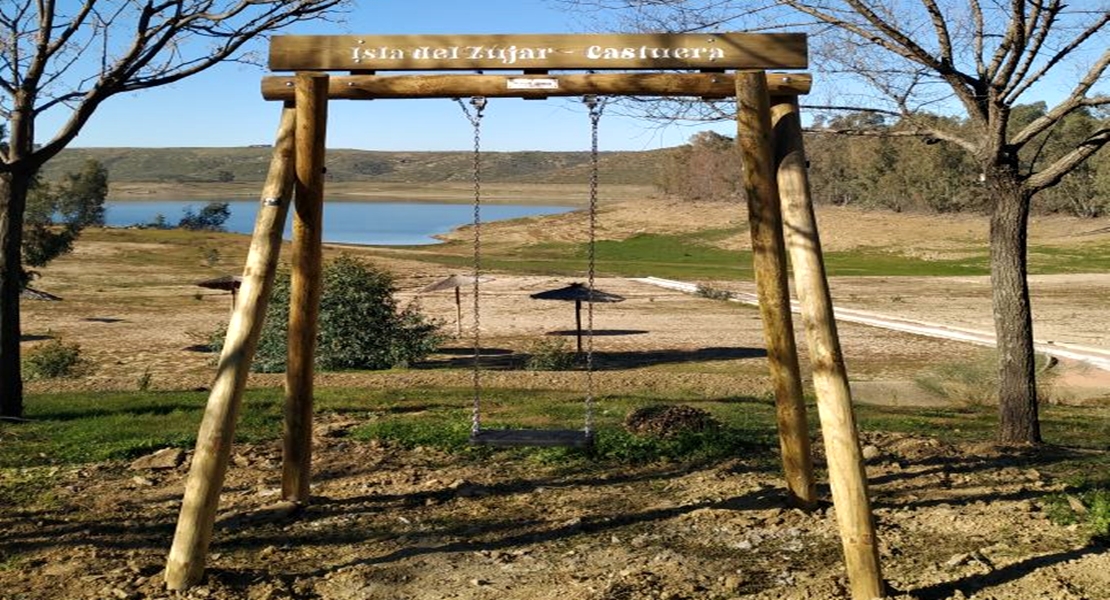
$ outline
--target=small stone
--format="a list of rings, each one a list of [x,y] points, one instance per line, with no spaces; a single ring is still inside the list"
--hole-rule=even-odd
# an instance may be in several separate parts
[[[470,584],[477,587],[490,585],[490,582],[487,580],[479,578],[475,578],[470,580]]]
[[[154,486],[155,482],[148,478],[140,476],[136,476],[132,478],[132,482],[137,486],[146,487]]]
[[[164,448],[153,453],[139,458],[134,461],[130,464],[130,469],[135,470],[150,470],[175,469],[183,463],[185,458],[185,452],[177,448]]]
[[[867,445],[862,448],[861,452],[863,459],[867,461],[871,461],[876,459],[881,456],[881,450],[877,446],[873,445]]]
[[[562,525],[565,528],[572,531],[577,531],[581,529],[582,523],[582,519],[577,517],[564,522]]]
[[[724,577],[722,588],[727,592],[733,593],[738,592],[745,582],[744,578],[740,575],[731,575]]]
[[[949,568],[958,566],[966,563],[972,558],[971,554],[967,553],[960,553],[952,556],[949,560],[944,563],[944,566]]]

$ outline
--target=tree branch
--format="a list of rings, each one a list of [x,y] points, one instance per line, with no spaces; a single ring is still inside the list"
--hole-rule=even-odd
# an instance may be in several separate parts
[[[1056,185],[1065,176],[1105,146],[1110,142],[1110,128],[1104,127],[1093,133],[1080,143],[1077,147],[1037,173],[1027,178],[1023,185],[1028,190],[1035,193]]]
[[[943,129],[920,126],[915,125],[912,129],[904,130],[849,128],[806,128],[805,131],[809,133],[829,135],[845,135],[863,137],[911,137],[940,140],[951,143],[973,154],[978,150],[977,146],[971,142]]]
[[[1098,20],[1094,22],[1057,52],[1039,69],[1033,74],[1016,86],[1012,86],[1006,93],[1006,102],[1014,102],[1032,86],[1039,81],[1053,68],[1076,51],[1081,46],[1110,23],[1110,11],[1106,11]]]
[[[908,35],[884,19],[859,0],[844,0],[874,31],[860,25],[840,18],[831,13],[797,0],[783,0],[785,4],[832,26],[852,34],[869,43],[884,49],[908,61],[921,65],[934,72],[946,82],[968,113],[978,120],[986,120],[985,110],[980,104],[975,91],[978,86],[975,78],[958,70],[953,63],[939,60],[917,43]]]
[[[1086,95],[1101,79],[1103,74],[1110,65],[1110,48],[1107,48],[1073,89],[1065,100],[1041,117],[1035,120],[1011,138],[1010,143],[1016,147],[1020,147],[1041,133],[1052,127],[1055,122],[1064,118],[1070,113],[1083,106],[1092,106],[1105,104],[1100,99],[1090,103]]]
[[[1024,0],[1010,0],[1010,8],[1011,16],[1009,24],[1000,44],[995,50],[990,64],[985,71],[984,81],[995,82],[1008,56],[1013,52],[1015,43],[1024,33]]]
[[[955,65],[951,39],[946,20],[941,10],[935,0],[921,0],[932,21],[934,29],[936,33],[940,55],[941,64]]]
[[[977,76],[980,81],[985,81],[988,79],[986,66],[984,60],[984,45],[986,33],[984,15],[979,0],[969,0],[969,4],[972,14],[972,18],[974,25],[973,42]]]
[[[1021,61],[1013,75],[1009,79],[1003,91],[1003,97],[1007,96],[1011,90],[1020,85],[1039,55],[1042,47],[1053,29],[1053,24],[1061,8],[1059,0],[1053,0],[1052,4],[1045,10],[1035,10],[1026,34],[1029,43]]]
[[[105,40],[105,50],[97,70],[84,80],[74,79],[73,87],[39,100],[32,110],[33,116],[63,104],[71,109],[69,117],[49,141],[34,151],[27,159],[40,166],[72,141],[102,103],[114,95],[173,83],[201,72],[223,61],[234,59],[246,43],[271,31],[297,21],[324,16],[350,0],[240,0],[220,4],[212,0],[165,0],[158,2],[148,0],[138,6],[129,2],[118,5],[134,11],[125,23],[119,10],[104,18],[98,15],[95,30],[83,37],[86,49],[94,39]],[[59,42],[64,35],[68,43],[42,44],[49,37],[40,30],[33,61],[36,92],[43,89],[42,83],[58,83],[73,66],[87,63],[67,54],[66,59],[44,79],[40,80],[50,59],[57,59],[63,49],[74,50],[73,42],[79,30],[90,27],[95,0],[85,0],[86,4],[54,41]],[[129,28],[131,40],[118,55],[108,57],[108,47],[121,47],[106,40],[113,31],[119,32],[121,27]],[[44,30],[49,28],[44,18],[52,13],[39,14]],[[202,40],[215,41],[215,46],[201,47]]]

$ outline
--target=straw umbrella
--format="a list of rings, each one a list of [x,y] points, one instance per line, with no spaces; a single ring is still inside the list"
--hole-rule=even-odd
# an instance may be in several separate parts
[[[444,279],[423,288],[421,292],[430,292],[450,289],[454,289],[457,317],[456,321],[457,325],[457,336],[461,337],[462,333],[461,318],[461,295],[460,288],[464,286],[472,286],[476,279],[472,276],[452,274]],[[484,282],[490,279],[483,277],[478,280]]]
[[[231,305],[233,311],[236,303],[237,294],[242,282],[242,276],[227,275],[211,279],[197,282],[196,285],[209,289],[230,291],[231,295]]]
[[[584,284],[576,282],[565,287],[537,293],[529,295],[532,299],[545,300],[574,301],[576,314],[576,327],[577,353],[582,354],[582,337],[581,306],[583,301],[598,303],[609,303],[620,302],[625,299],[621,296],[605,292],[595,289],[591,290]]]

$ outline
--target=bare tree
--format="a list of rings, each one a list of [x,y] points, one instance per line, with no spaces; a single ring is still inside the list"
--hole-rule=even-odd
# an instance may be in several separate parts
[[[22,383],[20,375],[20,251],[27,195],[36,172],[75,138],[100,105],[113,96],[174,83],[227,60],[246,60],[246,43],[295,22],[329,17],[349,0],[6,0],[0,3],[0,122],[6,122],[7,144],[0,144],[0,385],[0,416],[17,417],[22,414]],[[50,138],[41,136],[35,126],[47,112],[68,116]]]
[[[911,125],[898,133],[944,141],[969,153],[980,169],[984,202],[989,211],[993,311],[999,351],[1000,442],[1009,443],[1040,443],[1031,311],[1026,274],[1028,216],[1033,196],[1055,184],[1110,142],[1110,130],[1105,119],[1088,134],[1051,159],[1023,164],[1018,155],[1038,151],[1046,136],[1074,113],[1110,106],[1105,77],[1110,60],[1110,1],[1040,0],[562,0],[580,10],[615,11],[624,26],[650,30],[693,31],[745,28],[751,30],[786,29],[810,31],[814,67],[822,87],[835,90],[818,109],[870,110],[895,117]],[[1039,100],[1053,102],[1042,115],[1026,124],[1010,119],[1014,107]],[[937,114],[960,115],[958,128],[951,119],[936,119]],[[868,134],[864,131],[836,130],[846,134]]]

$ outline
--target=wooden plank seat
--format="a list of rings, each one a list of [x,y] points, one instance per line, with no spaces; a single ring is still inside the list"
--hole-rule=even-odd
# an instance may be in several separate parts
[[[485,429],[471,433],[470,443],[474,445],[501,447],[559,447],[590,448],[593,443],[593,436],[582,430],[550,429]]]

